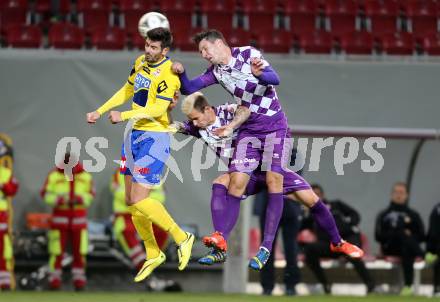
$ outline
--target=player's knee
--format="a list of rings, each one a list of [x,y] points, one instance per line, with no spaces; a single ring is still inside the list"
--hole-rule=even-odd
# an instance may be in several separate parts
[[[226,187],[228,187],[229,186],[230,178],[229,174],[225,174],[221,175],[213,180],[213,184],[217,184],[222,185]]]
[[[130,193],[126,192],[125,197],[125,202],[127,206],[130,206],[131,204],[131,198]]]
[[[139,195],[132,191],[129,197],[128,202],[126,201],[129,206],[133,205],[141,200],[142,200],[142,197],[141,199]]]
[[[239,195],[241,195],[244,191],[248,181],[247,180],[246,178],[240,176],[232,175],[230,178],[229,188],[229,192],[233,194],[235,193]]]
[[[281,174],[277,173],[272,173],[268,172],[266,176],[266,183],[269,189],[269,190],[275,188],[282,188],[283,182],[283,177]]]
[[[319,200],[319,197],[315,194],[313,190],[309,189],[310,190],[305,190],[298,192],[297,192],[295,197],[305,206],[309,208],[313,207]]]

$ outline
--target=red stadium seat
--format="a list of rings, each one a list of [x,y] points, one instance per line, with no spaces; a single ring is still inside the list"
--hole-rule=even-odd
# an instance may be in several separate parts
[[[289,53],[292,47],[293,43],[293,39],[290,33],[284,30],[274,30],[271,32],[266,32],[259,35],[258,41],[258,45],[262,50],[266,52],[285,53]]]
[[[166,1],[162,1],[158,4],[160,5],[160,10],[165,14],[166,14],[170,11],[189,12],[193,12],[195,9],[197,1],[195,0],[168,0]]]
[[[51,7],[52,3],[52,0],[36,0],[35,3],[35,11],[40,14],[42,14],[51,13],[52,9]],[[67,15],[70,11],[71,5],[69,0],[60,0],[59,3],[58,9],[60,14]]]
[[[313,33],[316,29],[316,20],[318,12],[318,4],[313,0],[295,0],[286,2],[286,13],[289,17],[290,23],[290,29],[295,35],[299,35],[303,33]]]
[[[348,54],[371,54],[373,50],[374,40],[372,34],[364,31],[360,32],[355,31],[353,32],[344,34],[341,38],[341,47],[343,51]]]
[[[426,36],[422,38],[422,47],[425,53],[429,55],[436,55],[436,56],[440,55],[440,33],[434,33],[436,34],[431,34]]]
[[[77,7],[82,25],[86,32],[89,33],[93,32],[95,28],[97,28],[109,26],[109,22],[112,5],[111,0],[78,0]]]
[[[224,32],[225,39],[227,40],[228,44],[232,47],[237,47],[249,45],[251,44],[252,36],[251,32],[241,28],[237,28],[228,32]]]
[[[405,11],[411,22],[412,27],[412,31],[415,35],[420,36],[428,34],[437,32],[437,18],[438,12],[437,3],[432,0],[414,0],[412,1],[408,1],[405,6]]]
[[[326,14],[330,21],[330,29],[333,35],[341,35],[345,33],[354,31],[356,28],[356,18],[358,11],[358,6],[354,0],[348,0],[344,1],[340,0],[334,0],[330,1],[325,1],[325,8]]]
[[[125,42],[126,38],[124,30],[120,28],[114,27],[101,27],[95,29],[92,33],[91,39],[92,43],[97,49],[114,50],[122,50],[125,46]]]
[[[207,24],[208,28],[213,28],[217,29],[221,31],[228,31],[232,29],[233,17],[235,9],[235,0],[213,0],[211,1],[201,1],[200,6],[201,12],[206,16],[207,20]]]
[[[196,0],[174,0],[170,1],[160,1],[160,9],[162,13],[166,15],[169,20],[171,29],[172,31],[176,29],[182,30],[190,30],[192,23],[192,14],[195,10],[196,4]]]
[[[139,34],[137,34],[133,33],[130,37],[133,47],[138,49],[143,50],[145,47],[145,38],[144,38]]]
[[[233,0],[214,0],[210,1],[201,1],[200,4],[200,8],[202,13],[215,12],[222,12],[234,13],[234,12],[236,8],[236,2]]]
[[[276,0],[241,0],[240,2],[245,13],[274,13],[277,11],[278,5],[278,1]]]
[[[42,33],[40,27],[35,25],[10,25],[7,30],[6,37],[6,41],[9,46],[20,48],[39,48],[42,43]]]
[[[120,5],[120,9],[124,22],[124,26],[127,33],[132,34],[137,34],[138,30],[138,23],[140,18],[147,12],[152,11],[153,7],[152,1],[136,0],[121,0]]]
[[[84,41],[84,34],[83,30],[76,25],[66,22],[61,22],[52,25],[49,30],[49,45],[55,48],[64,49],[78,49],[82,48]]]
[[[26,18],[28,6],[27,0],[2,0],[0,3],[0,28],[3,33],[7,27],[14,25],[21,25],[26,23]]]
[[[371,31],[374,36],[380,36],[384,34],[393,33],[397,30],[397,20],[399,13],[399,5],[397,1],[391,0],[384,1],[376,0],[365,0],[364,6],[366,15],[371,23]]]
[[[413,37],[411,33],[403,32],[395,32],[397,33],[384,35],[381,40],[382,42],[382,47],[383,51],[387,54],[398,55],[409,55],[413,54],[414,50],[414,42]]]
[[[248,16],[249,24],[249,28],[252,32],[271,31],[274,29],[274,21],[275,15],[277,11],[277,0],[244,0],[241,1],[243,12]]]
[[[173,32],[174,38],[174,43],[176,47],[183,51],[197,51],[198,53],[198,46],[194,43],[193,39],[192,39],[195,34],[204,30],[203,28],[192,28],[188,31],[182,31],[176,30]]]
[[[328,32],[322,31],[316,31],[312,33],[307,33],[300,35],[299,40],[299,44],[301,49],[306,53],[311,53],[322,54],[331,53],[333,45],[332,35]]]

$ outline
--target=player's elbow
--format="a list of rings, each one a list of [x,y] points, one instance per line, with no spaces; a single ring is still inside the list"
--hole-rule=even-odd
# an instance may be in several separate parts
[[[199,90],[197,87],[194,87],[190,85],[187,85],[190,87],[184,87],[183,84],[180,90],[180,92],[184,95],[189,95]]]
[[[280,83],[281,82],[279,77],[277,73],[273,70],[270,71],[270,76],[268,77],[269,81],[268,79],[268,84],[273,85],[279,85]]]
[[[188,89],[187,89],[182,86],[180,89],[180,93],[183,95],[187,95],[192,94],[188,92]]]

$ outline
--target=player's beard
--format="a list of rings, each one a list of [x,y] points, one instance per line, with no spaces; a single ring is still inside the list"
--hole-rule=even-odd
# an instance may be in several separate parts
[[[153,55],[146,53],[145,54],[145,60],[149,63],[156,63],[160,60],[162,56],[161,53],[157,54],[158,55]]]

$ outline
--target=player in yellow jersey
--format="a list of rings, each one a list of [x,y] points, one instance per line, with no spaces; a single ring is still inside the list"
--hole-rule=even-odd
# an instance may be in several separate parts
[[[194,242],[194,235],[184,231],[176,224],[163,205],[150,194],[152,187],[160,183],[165,163],[169,155],[170,147],[168,109],[180,87],[180,80],[171,70],[172,61],[166,56],[172,43],[172,36],[169,30],[161,27],[148,30],[145,45],[145,54],[137,58],[126,83],[105,103],[95,111],[87,114],[88,123],[94,123],[106,112],[124,103],[133,97],[132,110],[122,112],[116,111],[110,111],[108,117],[113,124],[134,119],[134,124],[129,133],[125,135],[122,149],[121,164],[121,173],[125,174],[126,201],[131,213],[133,222],[146,248],[146,261],[135,278],[136,282],[142,281],[151,274],[154,269],[165,261],[165,254],[159,249],[153,233],[152,222],[167,232],[172,236],[178,247],[179,270],[183,270],[187,265],[190,258],[192,246]]]

